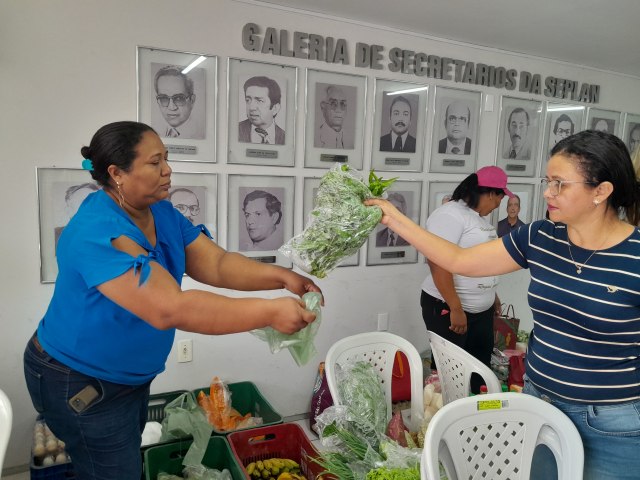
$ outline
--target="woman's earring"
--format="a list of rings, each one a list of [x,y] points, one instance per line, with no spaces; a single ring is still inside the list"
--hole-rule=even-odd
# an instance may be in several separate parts
[[[596,207],[598,206],[600,202],[598,201],[600,200],[595,199],[593,202]]]
[[[121,186],[119,182],[116,182],[118,193],[120,198],[119,199],[119,203],[121,208],[123,208],[124,197],[121,190]]]

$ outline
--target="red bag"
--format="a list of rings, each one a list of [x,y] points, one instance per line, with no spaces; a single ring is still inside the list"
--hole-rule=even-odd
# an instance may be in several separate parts
[[[411,400],[411,386],[410,369],[406,355],[400,351],[396,351],[392,373],[392,383],[391,387],[392,399],[392,403]]]
[[[500,315],[494,315],[493,325],[494,335],[494,347],[500,350],[511,349],[515,349],[520,320],[515,317],[513,305],[509,304],[509,305],[502,304],[502,311]]]
[[[322,413],[327,408],[333,405],[333,401],[326,378],[325,371],[325,363],[321,362],[319,365],[315,383],[314,385],[311,402],[310,426],[311,430],[319,434],[315,429],[316,421],[316,417]]]
[[[514,385],[524,386],[524,382],[523,378],[525,371],[525,353],[520,351],[509,351],[514,353],[509,356],[509,368],[508,385]]]

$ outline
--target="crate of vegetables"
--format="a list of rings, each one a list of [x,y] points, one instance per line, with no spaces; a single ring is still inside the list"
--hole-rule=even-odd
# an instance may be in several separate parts
[[[231,383],[224,383],[215,377],[210,387],[204,387],[192,391],[205,411],[209,420],[213,427],[213,433],[219,435],[225,435],[237,430],[244,430],[259,427],[279,424],[283,422],[282,416],[276,411],[262,394],[253,382],[247,381]]]
[[[300,426],[293,423],[284,423],[276,425],[235,432],[231,433],[227,438],[236,459],[250,479],[300,480],[331,479],[335,477],[321,475],[323,469],[312,460],[318,457],[318,452],[312,444]]]

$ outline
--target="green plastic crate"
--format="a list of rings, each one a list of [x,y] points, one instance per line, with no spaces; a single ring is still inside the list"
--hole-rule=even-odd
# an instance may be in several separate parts
[[[148,448],[144,454],[144,472],[146,480],[155,480],[160,472],[181,476],[183,467],[182,463],[185,455],[192,444],[192,440],[183,440]],[[220,470],[229,469],[233,480],[243,480],[247,478],[237,461],[226,438],[221,436],[210,437],[208,446],[202,461],[203,466]]]
[[[283,417],[277,412],[274,409],[261,393],[253,382],[247,381],[231,383],[227,384],[231,394],[232,407],[236,409],[240,414],[245,415],[250,412],[253,417],[262,417],[262,424],[255,427],[247,427],[254,428],[279,424],[283,423]],[[210,387],[204,387],[192,391],[195,396],[201,391],[208,395],[210,394]],[[227,435],[232,431],[220,431],[214,428],[212,434],[221,435]],[[242,428],[233,431],[245,430],[248,428]]]

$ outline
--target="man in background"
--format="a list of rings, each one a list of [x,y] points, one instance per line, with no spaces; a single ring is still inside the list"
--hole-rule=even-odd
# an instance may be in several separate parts
[[[198,198],[194,192],[187,188],[176,188],[171,191],[168,198],[173,205],[180,213],[186,217],[193,223],[195,218],[200,212],[200,207]]]
[[[383,227],[376,235],[376,247],[397,246],[409,246],[408,242],[387,227]],[[405,198],[401,193],[395,192],[390,192],[388,195],[388,200],[402,213],[406,215],[407,213],[407,203]]]
[[[155,76],[154,83],[156,99],[163,117],[167,124],[165,128],[161,129],[156,128],[160,136],[172,138],[201,139],[205,138],[203,126],[190,117],[196,100],[193,79],[182,73],[180,67],[169,65],[159,69]]]
[[[320,108],[322,112],[324,121],[320,126],[317,133],[315,146],[323,148],[344,149],[346,148],[351,149],[355,146],[352,138],[348,138],[343,129],[348,106],[346,95],[341,87],[337,85],[328,85],[324,91],[324,95],[320,102]]]
[[[243,202],[243,211],[246,229],[251,242],[239,249],[242,251],[269,251],[278,249],[283,243],[284,237],[282,230],[277,235],[276,231],[282,219],[282,207],[281,203],[276,196],[268,192],[261,190],[254,190],[246,195]]]
[[[516,107],[508,117],[507,128],[510,140],[510,144],[504,152],[503,157],[505,158],[523,160],[529,160],[531,156],[531,148],[528,137],[528,130],[530,123],[529,114],[524,108]]]
[[[256,76],[248,79],[244,84],[244,89],[247,119],[240,122],[238,126],[239,130],[238,138],[240,142],[266,144],[285,145],[285,131],[276,124],[275,120],[281,108],[281,90],[276,80],[263,76]]]
[[[593,120],[593,129],[598,131],[602,131],[610,133],[613,133],[609,126],[609,122],[606,119],[600,118],[601,119],[595,118]]]
[[[569,136],[574,134],[575,128],[574,122],[569,116],[565,114],[561,114],[555,121],[553,131],[555,138],[553,145],[549,145],[550,149],[556,144],[563,139]]]
[[[408,99],[402,96],[395,96],[390,107],[390,119],[389,119],[391,130],[388,134],[384,135],[380,138],[380,151],[389,151],[415,153],[416,149],[416,141],[415,137],[411,136],[408,131],[412,121],[412,114],[411,105]]]
[[[60,236],[63,230],[79,208],[88,195],[100,189],[96,183],[84,183],[77,185],[73,185],[66,189],[65,195],[64,216],[66,220],[65,224],[54,228],[54,248],[56,247]]]
[[[633,155],[640,147],[640,123],[634,125],[630,130],[629,139],[629,152]]]
[[[439,141],[438,148],[438,153],[469,155],[471,152],[471,140],[468,136],[470,117],[470,110],[467,104],[460,101],[455,101],[448,105],[446,109],[444,123],[446,130],[447,136]]]
[[[512,230],[513,230],[525,224],[519,219],[520,207],[520,196],[515,195],[507,200],[507,215],[508,216],[498,222],[497,232],[498,238],[508,234]]]

